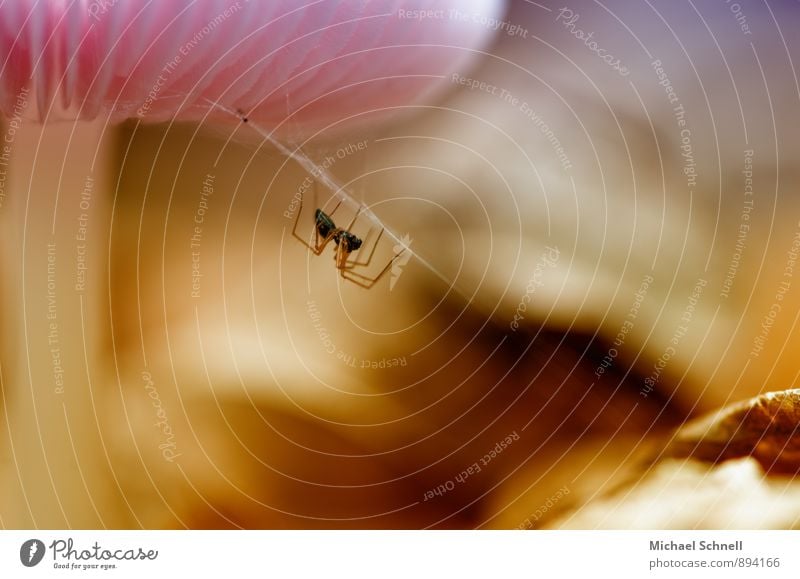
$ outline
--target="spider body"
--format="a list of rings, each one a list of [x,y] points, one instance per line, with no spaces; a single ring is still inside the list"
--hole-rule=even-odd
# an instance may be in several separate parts
[[[358,250],[364,242],[354,234],[344,229],[338,228],[330,216],[318,208],[315,212],[315,222],[318,235],[324,240],[331,239],[346,253]]]
[[[365,241],[350,231],[364,208],[359,208],[350,224],[345,228],[341,228],[336,225],[332,216],[341,204],[341,200],[329,214],[319,207],[314,212],[314,227],[315,239],[312,245],[297,234],[296,230],[302,209],[302,198],[292,234],[311,250],[316,255],[320,255],[329,241],[333,240],[336,247],[334,257],[335,263],[343,278],[369,290],[387,271],[400,253],[394,255],[386,266],[373,278],[353,270],[369,267],[383,233],[383,228],[379,233],[366,259],[362,261],[350,258],[351,253],[360,250]],[[372,231],[364,238],[368,240]]]
[[[358,250],[362,246],[363,242],[361,239],[348,231],[341,230],[333,237],[336,244],[341,246],[343,251],[347,253]]]
[[[315,212],[315,218],[316,228],[319,235],[324,238],[328,238],[331,232],[336,230],[336,226],[332,218],[325,213],[325,212],[318,208]]]

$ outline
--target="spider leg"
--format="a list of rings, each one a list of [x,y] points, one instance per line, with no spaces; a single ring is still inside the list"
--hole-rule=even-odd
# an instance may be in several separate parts
[[[316,255],[320,255],[323,245],[321,248],[318,242],[318,232],[315,225],[315,242],[313,246],[305,239],[297,233],[297,229],[303,210],[303,199],[304,195],[301,194],[297,211],[297,215],[292,230],[292,235]]]
[[[331,218],[337,209],[338,209],[342,202],[341,198],[338,203],[334,206],[333,210],[331,210],[328,214]]]
[[[332,230],[326,237],[320,238],[319,232],[319,228],[315,226],[315,244],[316,250],[313,252],[317,255],[320,255],[326,246],[336,235],[339,230],[337,229]]]
[[[345,270],[348,257],[350,252],[346,246],[346,241],[341,241],[336,247],[334,256],[336,267],[343,274]]]
[[[309,240],[303,238],[297,233],[297,229],[303,210],[303,205],[304,195],[301,194],[297,211],[297,216],[294,223],[292,231],[292,235],[304,245],[313,253],[318,256],[320,255],[329,241],[334,237],[336,230],[331,231],[327,236],[321,239],[319,235],[319,230],[316,223],[314,225],[314,244],[310,245]],[[315,183],[314,197],[316,202],[316,181]],[[337,209],[341,201],[336,207]]]
[[[315,222],[314,226],[315,234],[315,247],[317,248],[316,255],[320,255],[326,246],[336,235],[338,230],[335,228],[330,231],[327,236],[320,240],[318,223]],[[319,181],[315,180],[314,183],[314,207],[320,207],[318,199],[318,191]],[[331,212],[330,215],[334,213],[341,203],[341,200]]]
[[[343,278],[365,289],[371,289],[390,269],[395,260],[405,251],[405,247],[403,250],[395,254],[381,271],[376,276],[371,277],[356,273],[348,269],[349,270],[342,269],[341,274]]]
[[[369,245],[369,239],[375,229],[373,228],[368,232],[361,249],[358,250],[356,259],[349,261],[343,269],[349,270],[358,267],[368,267],[370,264],[384,232],[384,229],[382,228],[371,248],[369,255],[365,261],[360,261],[361,251],[364,247]]]
[[[340,270],[345,271],[343,270],[351,269],[357,265],[367,265],[365,264],[360,264],[355,260],[348,263],[347,259],[351,253],[351,251],[347,251],[343,259],[339,262],[337,262],[337,266]],[[348,225],[343,231],[350,233],[353,226],[357,220],[364,207],[363,205],[360,205],[358,210],[351,221]],[[373,254],[375,248],[373,246]],[[357,254],[360,250],[356,250]],[[363,242],[362,245],[363,248]]]
[[[350,231],[358,218],[364,207],[361,205],[352,220],[345,229],[346,231],[350,232]]]
[[[336,238],[336,235],[342,230],[334,227],[322,241],[319,241],[319,228],[317,223],[315,223],[316,246],[318,250],[317,255],[321,254],[325,247],[331,240]],[[339,200],[339,201],[330,212],[328,215],[329,219],[340,206],[343,200]],[[316,197],[316,181],[315,184],[315,205],[319,207]],[[332,219],[330,224],[333,224]]]

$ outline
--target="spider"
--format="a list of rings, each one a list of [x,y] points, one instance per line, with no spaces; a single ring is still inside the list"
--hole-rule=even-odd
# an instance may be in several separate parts
[[[329,241],[334,240],[336,247],[334,257],[335,263],[343,278],[367,289],[373,287],[389,270],[395,259],[408,249],[402,246],[399,252],[395,253],[383,269],[374,278],[354,271],[357,267],[369,267],[385,228],[381,229],[365,261],[350,260],[350,254],[361,249],[364,241],[350,231],[364,207],[360,206],[356,214],[347,228],[338,228],[333,220],[332,216],[341,204],[341,200],[328,215],[321,208],[317,208],[314,215],[315,227],[315,241],[313,246],[297,234],[296,230],[303,208],[303,199],[301,195],[298,210],[298,214],[293,227],[292,235],[298,239],[316,255],[320,255]],[[232,111],[243,123],[248,124],[249,119],[240,108]],[[371,228],[366,237],[367,242],[372,232]],[[275,144],[281,146],[273,139],[269,139]],[[216,106],[221,106],[216,103],[208,101]]]
[[[372,233],[372,228],[364,241],[350,231],[364,207],[359,208],[349,225],[345,228],[341,228],[336,225],[332,217],[342,202],[338,203],[329,214],[319,208],[315,209],[314,219],[315,237],[313,246],[297,234],[297,227],[303,207],[302,197],[298,209],[298,214],[291,234],[298,239],[316,255],[320,255],[330,241],[333,240],[336,246],[334,256],[336,267],[340,272],[342,278],[366,289],[373,287],[389,270],[393,262],[403,251],[396,253],[376,276],[372,277],[353,271],[357,268],[369,267],[384,231],[381,229],[368,255],[365,260],[351,259],[351,254],[360,250]]]

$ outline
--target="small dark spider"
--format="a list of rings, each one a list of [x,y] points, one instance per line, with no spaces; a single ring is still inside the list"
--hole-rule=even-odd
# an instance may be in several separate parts
[[[315,212],[315,222],[318,234],[324,238],[331,237],[337,246],[341,245],[346,254],[361,248],[363,242],[360,238],[346,230],[337,228],[332,218],[319,208]]]
[[[293,227],[292,235],[298,239],[316,255],[320,255],[329,241],[333,239],[336,245],[335,262],[343,278],[367,289],[375,285],[386,273],[394,262],[407,248],[403,248],[393,256],[382,270],[374,278],[354,271],[357,267],[368,268],[383,234],[385,227],[381,229],[366,260],[362,261],[350,259],[350,253],[359,251],[372,233],[371,228],[364,240],[353,234],[350,230],[364,208],[360,206],[355,216],[347,228],[338,228],[331,217],[341,204],[341,200],[328,215],[320,207],[315,210],[315,241],[313,246],[297,234],[296,230],[303,208],[303,199],[301,195],[298,210],[298,214]],[[223,110],[234,113],[243,123],[247,124],[249,119],[240,108],[233,111],[223,108]],[[221,106],[216,103],[209,101],[212,105]]]
[[[383,269],[374,278],[354,271],[357,268],[369,267],[383,233],[384,229],[380,231],[368,255],[365,260],[351,259],[351,253],[356,252],[364,246],[365,241],[350,231],[363,209],[359,209],[349,225],[345,228],[341,228],[336,225],[332,217],[341,204],[341,200],[329,214],[325,212],[320,208],[316,209],[314,214],[315,230],[315,240],[313,246],[298,235],[296,231],[302,210],[303,203],[301,198],[292,234],[311,250],[316,255],[320,255],[329,241],[333,240],[336,246],[334,257],[335,263],[343,278],[367,289],[372,288],[390,268],[399,253],[394,255]],[[366,239],[370,239],[371,229]]]

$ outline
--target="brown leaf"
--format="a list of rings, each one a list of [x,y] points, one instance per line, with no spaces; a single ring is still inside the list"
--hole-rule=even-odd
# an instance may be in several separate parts
[[[753,456],[768,474],[794,474],[800,471],[800,388],[778,392],[766,393],[755,398],[729,406],[711,415],[691,422],[679,430],[664,452],[665,456],[679,458],[691,457],[697,460],[714,463],[735,458]]]

